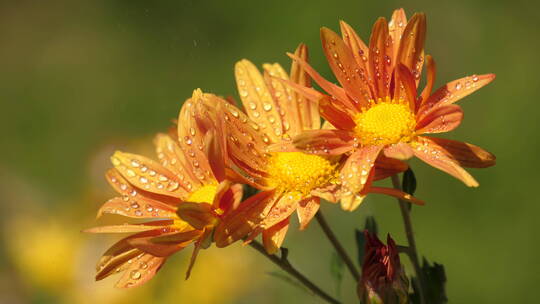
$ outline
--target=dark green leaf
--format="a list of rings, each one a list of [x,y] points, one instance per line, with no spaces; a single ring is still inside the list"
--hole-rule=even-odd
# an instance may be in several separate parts
[[[409,194],[413,195],[416,190],[417,184],[416,179],[414,173],[411,168],[409,168],[403,173],[402,186],[403,191]]]
[[[360,265],[362,266],[363,264],[364,255],[365,251],[365,244],[366,242],[364,234],[361,230],[355,229],[355,236],[357,248],[357,256],[359,264]]]
[[[369,231],[369,232],[373,234],[378,235],[378,229],[377,224],[374,217],[372,216],[367,216],[366,219],[364,229]]]
[[[446,279],[445,271],[443,265],[436,263],[431,264],[424,258],[423,260],[423,264],[421,269],[424,283],[424,292],[427,303],[439,304],[443,304],[448,302],[445,289]],[[417,278],[412,278],[414,291],[411,295],[411,299],[412,303],[420,303],[419,294],[418,283],[419,283]]]

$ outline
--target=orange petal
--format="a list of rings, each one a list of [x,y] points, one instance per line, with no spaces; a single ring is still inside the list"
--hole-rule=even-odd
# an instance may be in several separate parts
[[[285,238],[289,225],[289,220],[288,218],[273,226],[268,229],[264,230],[262,234],[263,244],[268,254],[275,254],[281,247]]]
[[[227,159],[226,158],[227,153],[226,148],[226,137],[221,135],[225,132],[223,130],[216,132],[212,131],[208,132],[205,139],[206,145],[206,154],[208,157],[208,162],[214,176],[218,181],[222,181],[226,178],[225,169]],[[218,103],[218,111],[221,111],[220,103]],[[218,121],[222,121],[222,119],[218,117]],[[221,127],[224,128],[223,124]]]
[[[300,65],[311,77],[321,88],[329,94],[340,100],[346,101],[350,100],[346,93],[344,89],[330,82],[324,78],[318,73],[303,59],[291,53],[287,53],[287,55]],[[353,103],[347,103],[352,104]]]
[[[120,173],[117,169],[113,168],[108,170],[106,174],[106,178],[109,183],[115,190],[121,194],[124,199],[129,198],[128,202],[132,203],[137,201],[139,198],[144,199],[148,199],[165,203],[170,205],[174,205],[178,204],[181,200],[172,197],[149,192],[144,190],[133,187]]]
[[[414,154],[413,150],[411,148],[408,144],[404,143],[399,143],[391,145],[385,147],[383,152],[385,156],[396,159],[401,160],[407,160],[411,158]]]
[[[252,121],[248,119],[246,115],[232,105],[225,104],[225,132],[224,136],[227,136],[227,146],[228,158],[234,163],[236,172],[256,184],[264,184],[264,175],[261,170],[266,167],[267,159],[265,155],[265,149],[271,143],[269,138],[259,132],[260,127]]]
[[[368,178],[372,170],[378,156],[383,147],[381,146],[369,146],[360,148],[351,155],[350,155],[341,171],[340,177],[342,186],[353,194],[360,192],[368,181]]]
[[[370,75],[374,82],[375,96],[382,98],[389,96],[390,81],[392,76],[392,67],[391,62],[393,54],[393,47],[391,38],[388,31],[388,25],[384,17],[380,17],[373,26],[372,33],[370,38],[369,59],[369,67]]]
[[[130,266],[127,262],[144,253],[137,249],[130,246],[128,250],[110,257],[106,262],[100,263],[94,280],[98,281],[103,279],[111,275],[122,271],[126,269]]]
[[[299,133],[303,130],[302,119],[300,112],[299,106],[295,98],[299,94],[283,81],[277,80],[279,79],[288,80],[288,75],[282,67],[278,64],[263,64],[264,71],[264,79],[281,118],[282,138],[289,138]]]
[[[339,200],[341,196],[341,190],[342,190],[340,186],[332,184],[333,185],[328,185],[322,188],[315,189],[310,192],[311,196],[321,198],[331,203],[337,203]]]
[[[246,236],[257,227],[258,227],[270,210],[278,197],[275,198],[274,191],[262,191],[250,197],[246,200],[235,210],[223,218],[221,222],[216,228],[214,234],[214,238],[217,247],[224,247]]]
[[[307,152],[305,153],[324,155],[340,155],[348,152],[353,149],[354,139],[354,135],[348,131],[338,130],[313,130],[304,132],[293,139],[293,144],[297,149]]]
[[[180,198],[184,198],[186,194],[180,186],[179,181],[176,175],[162,166],[158,163],[143,156],[118,151],[110,158],[115,167],[129,183],[139,188],[149,192]]]
[[[320,129],[320,117],[318,109],[318,102],[315,100],[306,100],[302,94],[295,92],[293,95],[293,99],[298,107],[303,130]],[[311,87],[311,79],[309,75],[305,70],[297,61],[293,60],[291,65],[290,80],[295,83],[305,87]],[[297,48],[294,54],[299,58],[308,63],[308,49],[306,45],[302,43]]]
[[[125,224],[121,225],[115,225],[101,226],[90,228],[83,230],[83,232],[88,233],[131,233],[147,231],[156,229],[157,227],[144,224]]]
[[[405,162],[393,158],[385,157],[384,154],[380,154],[376,161],[374,177],[373,176],[374,181],[380,180],[389,177],[407,170],[408,166]]]
[[[368,106],[368,101],[371,96],[369,87],[366,84],[361,78],[360,68],[356,62],[351,51],[343,41],[339,35],[327,28],[323,27],[321,30],[321,39],[324,51],[328,62],[334,74],[348,95],[353,101],[353,106],[359,109],[364,106]]]
[[[177,213],[180,218],[188,223],[193,227],[197,229],[201,230],[208,226],[212,226],[216,224],[218,220],[215,214],[211,205],[206,203],[182,202],[184,203],[179,204]]]
[[[297,207],[297,213],[299,221],[300,231],[306,229],[312,219],[318,211],[320,206],[320,201],[319,197],[310,197],[301,201],[300,201]]]
[[[431,55],[427,55],[426,57],[427,65],[427,75],[426,80],[427,82],[425,87],[421,94],[421,100],[422,104],[428,99],[433,89],[436,77],[436,65],[434,60]]]
[[[396,62],[396,55],[397,57],[399,43],[402,37],[403,32],[407,23],[407,20],[405,12],[402,8],[394,10],[391,19],[388,24],[389,33],[392,38],[394,46],[395,46],[393,51],[392,62]]]
[[[273,206],[263,221],[262,220],[261,226],[266,229],[275,225],[279,222],[289,217],[296,209],[298,205],[300,198],[297,196],[289,193],[285,193]]]
[[[416,134],[433,133],[439,133],[448,132],[457,128],[460,124],[463,118],[463,112],[460,106],[452,104],[446,106],[434,108],[421,118],[423,119],[417,123],[416,130]]]
[[[470,174],[463,169],[457,161],[447,155],[446,151],[440,147],[437,143],[426,137],[422,137],[418,136],[416,144],[415,142],[416,147],[414,150],[415,156],[434,167],[439,169],[459,179],[470,187],[477,187],[478,183]]]
[[[447,139],[430,137],[431,145],[438,145],[438,148],[445,153],[445,155],[457,161],[461,166],[471,168],[483,168],[495,165],[496,161],[495,155],[477,146],[467,143]]]
[[[203,184],[207,184],[216,180],[212,173],[207,154],[208,148],[206,145],[208,141],[207,136],[208,132],[215,131],[216,112],[215,105],[223,100],[214,95],[203,93],[199,88],[193,91],[192,97],[184,103],[179,114],[178,121],[178,143],[185,156],[185,167]]]
[[[491,81],[495,79],[495,74],[486,74],[484,75],[474,75],[462,78],[448,83],[433,93],[423,104],[417,115],[418,116],[425,115],[432,107],[447,105],[451,104],[465,97],[491,82]]]
[[[157,156],[163,167],[175,173],[179,180],[181,186],[186,192],[185,196],[187,197],[192,190],[192,189],[200,187],[204,184],[195,176],[190,163],[189,165],[187,161],[187,156],[180,147],[177,140],[175,140],[169,135],[163,134],[159,134],[155,137],[155,141]]]
[[[349,47],[361,71],[365,76],[368,70],[366,62],[367,62],[368,58],[367,58],[369,50],[367,46],[352,28],[350,25],[343,21],[340,21],[340,26],[344,43]],[[366,85],[369,85],[366,77],[362,78],[364,79]]]
[[[341,198],[341,206],[343,210],[348,211],[353,211],[357,209],[363,201],[365,197],[365,195],[349,195]]]
[[[425,202],[414,197],[409,194],[399,190],[398,189],[381,187],[370,187],[369,192],[370,193],[375,193],[389,195],[408,202],[419,205],[423,205],[426,203]]]
[[[129,266],[121,277],[116,284],[115,287],[120,288],[131,288],[139,286],[145,283],[154,277],[154,276],[161,267],[166,260],[166,258],[153,256],[150,254],[144,254],[141,256],[136,258]]]
[[[426,33],[426,19],[424,13],[415,13],[407,24],[402,34],[396,60],[396,65],[401,63],[407,67],[411,71],[414,76],[415,80],[419,80],[423,61],[424,44]]]
[[[142,196],[134,198],[130,196],[125,196],[123,197],[117,197],[109,200],[99,209],[97,217],[101,217],[104,213],[120,215],[133,218],[176,218],[175,208],[171,207],[170,205],[146,198]]]
[[[203,246],[203,244],[206,240],[210,239],[212,234],[212,230],[210,229],[205,229],[203,234],[199,240],[195,243],[195,246],[193,246],[193,252],[189,261],[188,269],[186,271],[186,280],[189,279],[190,274],[191,276],[191,271],[195,265],[195,261],[197,260],[197,256],[199,255],[199,252]]]
[[[151,254],[155,256],[159,256],[164,257],[169,256],[178,251],[186,247],[198,239],[203,232],[199,230],[181,231],[176,230],[167,228],[163,234],[155,237],[143,237],[133,238],[128,241],[130,245],[143,251]]]
[[[333,125],[338,129],[345,130],[351,130],[355,128],[356,124],[352,118],[352,114],[349,109],[338,101],[328,96],[325,96],[319,100],[319,109],[322,116]]]
[[[415,82],[414,77],[409,69],[404,65],[399,63],[396,68],[396,81],[400,85],[396,85],[394,98],[398,97],[403,98],[407,101],[412,112],[415,113],[417,108],[417,97],[416,99],[417,90]]]
[[[250,119],[257,123],[262,131],[274,142],[278,142],[283,134],[281,117],[278,106],[272,97],[261,74],[255,66],[249,61],[244,59],[236,63],[235,68],[235,74],[239,92],[244,108]]]

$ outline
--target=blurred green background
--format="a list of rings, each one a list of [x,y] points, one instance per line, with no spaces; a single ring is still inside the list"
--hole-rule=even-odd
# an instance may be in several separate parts
[[[194,88],[237,98],[232,67],[237,60],[247,57],[259,65],[266,61],[290,65],[284,51],[292,51],[300,41],[309,44],[312,64],[327,77],[332,77],[320,48],[318,29],[323,25],[338,31],[338,19],[347,20],[366,41],[377,16],[390,16],[393,9],[403,6],[410,17],[417,10],[428,14],[427,53],[432,54],[438,63],[437,85],[472,73],[497,73],[495,82],[461,102],[466,113],[464,122],[450,137],[479,145],[498,155],[498,166],[483,170],[472,170],[482,187],[470,190],[456,180],[417,161],[411,161],[419,182],[417,196],[426,200],[427,206],[413,209],[413,219],[420,253],[446,266],[450,303],[537,303],[536,286],[540,278],[538,223],[540,204],[536,191],[539,183],[537,159],[539,148],[538,99],[539,3],[524,1],[336,1],[316,2],[296,0],[283,1],[64,1],[3,1],[0,5],[0,209],[0,303],[315,303],[319,300],[267,273],[278,270],[250,248],[238,245],[222,250],[203,251],[189,281],[182,281],[190,251],[175,255],[151,283],[132,291],[113,290],[114,279],[93,283],[95,261],[116,238],[82,234],[78,231],[96,224],[94,217],[99,205],[114,193],[102,178],[110,155],[116,148],[153,156],[151,140],[155,133],[166,129]],[[336,206],[326,205],[322,208],[351,254],[355,254],[353,229],[362,226],[366,215],[375,215],[383,233],[390,232],[398,242],[405,242],[398,206],[392,199],[372,195],[355,213],[345,213]],[[291,248],[290,260],[332,294],[337,293],[330,271],[332,249],[315,223],[304,233],[292,230],[284,246]],[[339,296],[346,303],[355,303],[355,286],[347,272]]]

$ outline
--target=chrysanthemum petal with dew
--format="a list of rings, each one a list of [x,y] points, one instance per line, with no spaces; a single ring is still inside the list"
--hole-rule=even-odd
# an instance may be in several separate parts
[[[351,159],[345,167],[341,179],[348,184],[351,191],[357,191],[365,185],[358,172],[372,169],[360,167],[375,160],[381,152],[388,157],[405,160],[415,155],[427,163],[456,177],[469,186],[478,186],[477,182],[464,170],[456,158],[461,158],[463,163],[478,163],[478,167],[486,167],[495,164],[495,156],[478,147],[461,142],[461,147],[474,147],[461,154],[459,147],[456,152],[434,144],[445,140],[420,135],[447,132],[458,127],[463,117],[463,110],[453,103],[477,90],[495,79],[494,74],[474,75],[451,82],[431,94],[435,78],[435,62],[431,56],[424,56],[424,44],[426,33],[426,19],[424,14],[416,14],[407,22],[404,11],[400,9],[395,11],[389,23],[383,18],[379,18],[373,28],[368,48],[347,23],[341,21],[342,38],[327,28],[321,28],[322,45],[330,67],[342,87],[338,87],[325,80],[302,59],[290,54],[329,95],[293,85],[291,87],[308,98],[319,101],[321,115],[331,123],[339,132],[314,131],[300,135],[292,141],[296,149],[308,152],[332,151],[332,155],[341,154]],[[427,85],[418,97],[417,89],[424,61],[427,61]]]
[[[96,279],[100,280],[111,274],[124,271],[124,274],[116,285],[120,287],[135,287],[149,280],[157,271],[169,256],[193,243],[195,248],[187,273],[189,275],[199,249],[208,247],[214,228],[222,225],[221,218],[227,215],[238,204],[241,197],[241,189],[225,180],[225,155],[220,152],[224,141],[214,136],[221,125],[216,124],[217,118],[210,115],[213,111],[207,109],[215,105],[214,95],[204,93],[200,90],[195,90],[192,97],[186,101],[180,112],[176,134],[158,134],[155,140],[158,162],[139,155],[121,152],[117,152],[110,158],[115,168],[108,171],[106,177],[109,182],[122,196],[108,200],[98,212],[98,217],[106,213],[118,214],[130,218],[146,219],[144,223],[96,227],[85,231],[96,233],[135,233],[119,242],[106,252],[99,264]]]

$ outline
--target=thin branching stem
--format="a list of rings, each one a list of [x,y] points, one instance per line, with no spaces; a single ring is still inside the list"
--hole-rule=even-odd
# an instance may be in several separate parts
[[[316,218],[318,222],[326,236],[332,244],[338,254],[344,262],[352,275],[356,281],[360,279],[360,275],[355,265],[329,226],[324,217],[320,209],[316,214]]]
[[[409,257],[415,271],[418,283],[418,287],[420,296],[420,303],[425,304],[424,283],[423,277],[418,258],[418,255],[412,225],[409,206],[408,202],[398,199],[399,204],[404,224],[406,235],[408,242],[407,254]],[[395,189],[401,190],[400,182],[397,174],[391,177],[392,183]]]
[[[272,262],[297,280],[314,294],[323,299],[329,303],[336,304],[340,304],[340,302],[329,295],[316,285],[312,282],[295,268],[291,264],[288,260],[286,250],[282,250],[281,257],[279,257],[273,254],[268,254],[265,249],[263,245],[258,242],[254,240],[248,244],[253,248],[266,257]]]

